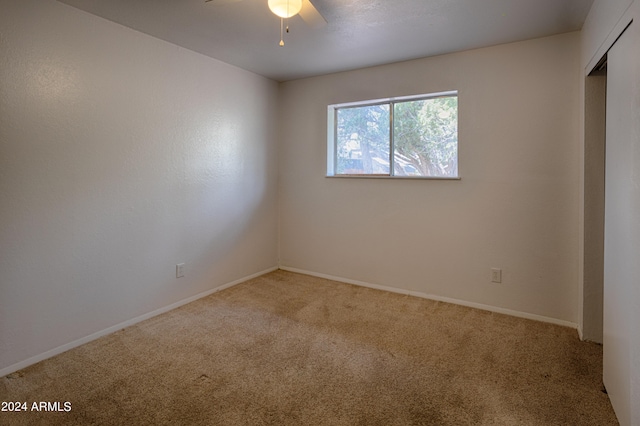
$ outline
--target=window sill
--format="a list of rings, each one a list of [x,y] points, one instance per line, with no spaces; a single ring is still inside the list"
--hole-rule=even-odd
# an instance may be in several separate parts
[[[325,178],[341,178],[372,179],[390,179],[394,180],[398,179],[403,180],[438,180],[457,181],[461,180],[461,177],[445,177],[423,176],[400,176],[378,175],[371,175],[349,174],[343,174],[341,175],[326,175]]]

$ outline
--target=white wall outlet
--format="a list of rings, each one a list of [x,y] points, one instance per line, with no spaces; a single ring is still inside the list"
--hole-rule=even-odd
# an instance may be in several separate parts
[[[181,263],[176,265],[176,278],[179,278],[184,277],[185,267],[185,263]]]
[[[492,268],[491,271],[491,281],[495,283],[501,283],[502,281],[502,270],[498,268]]]

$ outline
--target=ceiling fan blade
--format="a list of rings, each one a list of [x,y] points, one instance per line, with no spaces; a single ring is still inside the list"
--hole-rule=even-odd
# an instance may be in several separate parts
[[[308,0],[302,0],[302,8],[299,13],[302,19],[311,27],[315,29],[320,28],[328,24],[325,19],[318,11],[312,3]]]
[[[210,3],[215,6],[223,5],[225,4],[238,2],[243,0],[205,0],[205,3]]]

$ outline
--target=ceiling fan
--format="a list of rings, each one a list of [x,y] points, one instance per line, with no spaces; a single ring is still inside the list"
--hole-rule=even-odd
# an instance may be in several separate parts
[[[268,0],[269,9],[277,16],[281,18],[281,37],[279,45],[284,46],[283,34],[284,30],[284,20],[299,14],[306,24],[315,29],[325,26],[327,22],[323,16],[317,10],[310,0]],[[243,0],[205,0],[205,3],[211,3],[214,5],[220,5],[242,1]],[[289,32],[288,25],[285,32]]]

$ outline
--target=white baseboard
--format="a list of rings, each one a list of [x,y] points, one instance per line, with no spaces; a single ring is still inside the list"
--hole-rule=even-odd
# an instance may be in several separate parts
[[[60,346],[4,368],[0,369],[0,377],[2,377],[54,356],[62,353],[79,346],[145,320],[167,312],[194,301],[228,288],[278,269],[278,267],[273,267],[222,285],[213,289],[203,292],[182,300],[126,321]]]
[[[577,324],[572,322],[544,316],[488,305],[440,296],[398,288],[374,284],[320,273],[293,268],[281,265],[280,269],[287,271],[323,278],[331,280],[376,289],[396,293],[409,295],[426,299],[454,304],[497,313],[558,325],[571,328],[580,331]]]
[[[580,340],[583,341],[584,341],[584,336],[582,327],[579,323],[577,326],[577,330],[579,337]]]

